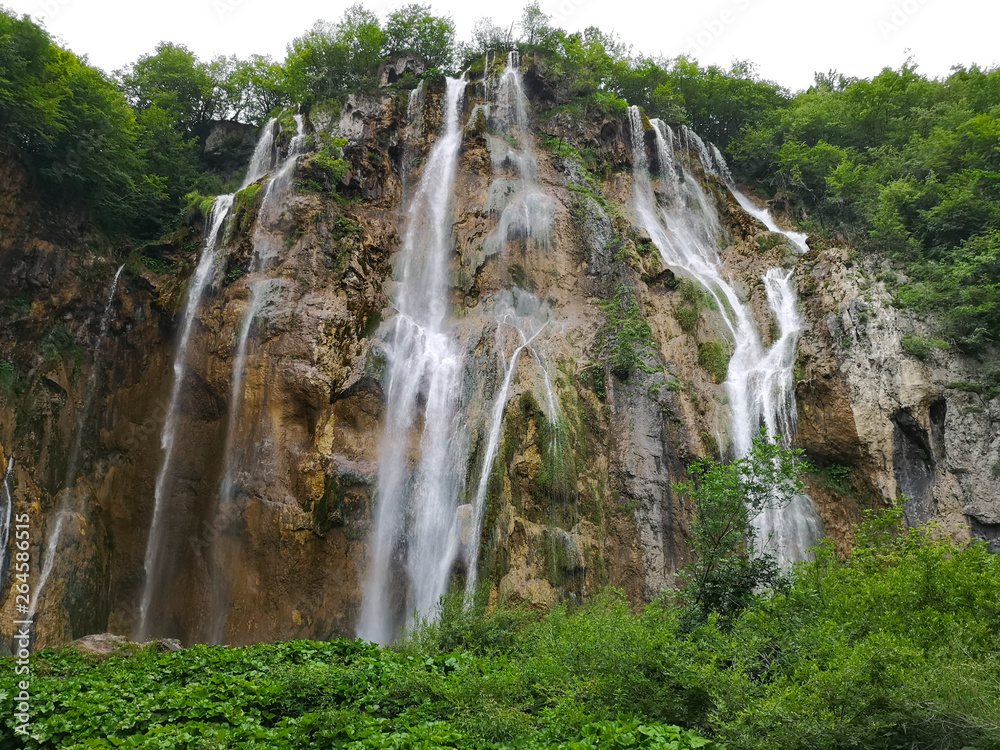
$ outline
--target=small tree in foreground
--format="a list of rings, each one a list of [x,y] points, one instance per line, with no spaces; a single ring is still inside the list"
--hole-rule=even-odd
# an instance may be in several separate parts
[[[756,591],[772,587],[781,580],[780,569],[773,555],[765,553],[756,546],[754,520],[766,510],[784,506],[805,488],[798,475],[809,466],[801,457],[803,451],[784,448],[779,438],[771,442],[763,429],[747,455],[725,464],[707,458],[696,461],[688,468],[692,480],[674,485],[675,491],[693,500],[698,510],[690,530],[690,541],[696,560],[685,570],[688,581],[685,596],[692,610],[702,618],[715,611],[727,620],[745,609],[751,602]]]

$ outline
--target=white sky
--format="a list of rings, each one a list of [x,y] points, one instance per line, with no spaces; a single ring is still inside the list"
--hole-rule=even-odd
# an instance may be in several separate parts
[[[670,57],[687,52],[702,62],[727,66],[734,58],[755,61],[761,75],[793,90],[808,87],[815,71],[837,70],[847,75],[870,78],[886,66],[897,67],[911,54],[922,72],[934,76],[947,75],[952,65],[977,63],[984,67],[1000,64],[1000,45],[995,41],[1000,24],[1000,3],[992,0],[851,0],[816,2],[808,0],[713,0],[679,3],[668,0],[539,0],[540,8],[554,17],[555,24],[572,32],[592,25],[616,33],[637,51]],[[336,21],[351,2],[297,0],[0,0],[8,10],[44,19],[47,29],[77,54],[87,56],[92,64],[110,71],[127,64],[162,41],[182,42],[205,60],[217,54],[269,54],[281,60],[288,43],[320,18]],[[460,38],[468,38],[476,19],[488,14],[500,26],[516,21],[526,1],[480,3],[457,0],[427,0],[436,14],[453,16]],[[382,17],[408,0],[372,0],[363,4]]]

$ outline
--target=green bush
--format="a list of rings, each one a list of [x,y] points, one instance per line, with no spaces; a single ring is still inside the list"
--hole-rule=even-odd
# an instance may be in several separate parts
[[[9,395],[16,394],[19,390],[19,382],[14,364],[6,360],[0,360],[0,392]]]
[[[728,346],[720,342],[712,341],[703,343],[698,347],[697,360],[699,365],[711,374],[715,383],[720,384],[726,380],[730,356]]]
[[[913,334],[904,334],[901,340],[902,347],[905,352],[921,360],[926,360],[930,358],[931,354],[935,349],[946,350],[950,348],[950,343],[939,339],[927,338]]]
[[[72,649],[40,651],[32,660],[32,737],[15,738],[12,711],[0,716],[0,746],[29,748],[156,748],[190,750],[207,747],[436,748],[516,750],[551,748],[725,748],[739,750],[859,747],[920,750],[1000,747],[1000,560],[982,545],[958,546],[920,530],[905,529],[900,508],[877,515],[870,513],[856,530],[857,547],[843,560],[828,542],[819,547],[814,561],[797,565],[787,586],[776,591],[753,591],[723,619],[711,606],[702,620],[691,624],[670,593],[638,612],[620,593],[603,592],[577,608],[560,607],[545,615],[502,605],[487,613],[484,601],[468,609],[459,595],[445,601],[442,617],[388,650],[358,641],[290,642],[235,648],[205,647],[162,653],[151,647],[102,658],[82,656]],[[17,678],[10,657],[0,662],[0,695],[14,695]]]
[[[611,372],[620,379],[625,380],[640,363],[642,350],[653,346],[652,331],[643,314],[633,290],[629,287],[623,284],[617,288],[614,298],[600,304],[608,317],[600,335],[606,349]]]
[[[700,316],[698,310],[687,306],[676,309],[675,316],[681,328],[685,333],[692,334],[696,330],[698,321]]]
[[[337,186],[349,171],[349,165],[343,158],[343,147],[348,144],[346,140],[338,138],[325,142],[322,147],[312,158],[312,163],[324,171],[331,186],[335,190]]]

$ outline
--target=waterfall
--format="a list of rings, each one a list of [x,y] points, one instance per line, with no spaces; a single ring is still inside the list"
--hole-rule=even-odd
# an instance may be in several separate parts
[[[224,531],[231,531],[238,514],[234,503],[238,472],[245,467],[245,452],[236,444],[241,434],[252,434],[250,430],[239,431],[239,424],[243,411],[244,384],[252,330],[256,319],[267,306],[275,302],[276,293],[280,288],[267,276],[250,281],[250,299],[241,318],[238,338],[234,355],[224,453],[225,467],[218,497],[214,526],[217,538],[221,538]],[[306,140],[304,116],[295,114],[296,135],[291,139],[286,156],[264,188],[264,193],[253,238],[253,252],[249,270],[251,274],[262,274],[278,254],[272,232],[280,214],[288,190],[291,186],[298,157],[304,153]],[[222,642],[228,614],[228,583],[224,580],[231,569],[232,560],[215,559],[212,566],[211,601],[208,641],[217,644]],[[221,551],[216,549],[212,551],[216,558],[222,557]]]
[[[425,82],[422,78],[417,86],[409,92],[407,111],[407,123],[409,132],[413,134],[419,133],[423,127],[423,110],[426,94],[426,86]]]
[[[460,105],[465,89],[465,77],[447,80],[443,130],[430,152],[409,210],[399,262],[396,315],[387,325],[386,357],[387,361],[385,430],[379,449],[379,463],[372,535],[362,608],[356,630],[359,637],[386,644],[414,619],[433,617],[440,597],[446,592],[459,547],[458,498],[463,479],[460,473],[463,429],[458,408],[464,361],[453,339],[448,320],[450,291],[449,262],[453,250],[452,197],[461,140]],[[419,454],[411,468],[412,432],[420,429]],[[402,605],[393,601],[401,575],[406,579]]]
[[[149,613],[158,581],[162,553],[164,547],[163,528],[172,477],[171,472],[180,418],[180,405],[184,379],[187,372],[189,348],[195,320],[203,298],[215,274],[218,254],[217,249],[221,231],[234,198],[231,194],[216,197],[210,213],[205,244],[190,284],[182,316],[181,330],[173,365],[174,377],[160,443],[164,454],[155,485],[154,509],[147,542],[144,566],[145,577],[141,601],[138,632],[140,639],[149,636]]]
[[[554,214],[551,198],[539,187],[539,166],[532,149],[526,97],[521,74],[519,52],[511,51],[504,72],[496,83],[487,87],[492,132],[488,133],[487,140],[495,175],[487,201],[487,210],[500,214],[498,226],[483,242],[486,255],[499,254],[509,242],[531,240],[543,249],[549,243]],[[540,325],[532,316],[542,311],[535,297],[514,287],[509,295],[501,295],[500,304],[511,306],[498,317],[496,343],[505,374],[494,399],[476,493],[469,514],[471,521],[463,554],[467,563],[466,598],[471,598],[478,582],[479,554],[486,512],[487,490],[499,447],[505,411],[513,377],[523,350],[530,349],[541,367],[546,391],[546,404],[554,441],[558,428],[558,407],[549,376],[542,361],[530,346],[549,323],[547,310]],[[516,330],[519,340],[507,362],[504,328]]]
[[[224,454],[228,463],[220,494],[220,505],[232,498],[235,466],[232,457],[237,424],[240,414],[251,329],[256,318],[271,298],[273,287],[270,279],[264,278],[250,282],[250,299],[241,319],[234,357],[233,374],[231,378],[230,404],[226,436],[226,448]],[[295,114],[297,133],[290,142],[287,156],[265,187],[253,239],[253,251],[249,271],[251,275],[265,271],[270,262],[277,254],[269,230],[275,222],[292,179],[298,156],[303,153],[305,144],[304,119],[302,115]]]
[[[505,374],[502,383],[495,396],[486,445],[480,470],[480,475],[472,510],[472,520],[471,535],[467,551],[468,569],[466,581],[466,594],[467,598],[474,594],[478,579],[478,569],[479,553],[483,522],[485,518],[487,492],[489,480],[499,447],[505,410],[513,377],[516,371],[519,357],[523,350],[529,347],[548,325],[548,320],[544,321],[529,337],[523,328],[521,322],[512,314],[506,314],[499,319],[497,327],[498,351],[501,357],[505,359],[501,329],[505,326],[513,328],[518,335],[519,343],[511,355],[509,362],[505,362]],[[547,395],[552,399],[552,393],[550,388]],[[545,380],[548,385],[548,376],[545,372]]]
[[[790,271],[773,267],[763,277],[769,307],[781,332],[770,348],[764,347],[749,307],[742,301],[727,274],[718,252],[721,233],[717,211],[685,163],[681,151],[693,150],[706,174],[722,178],[741,205],[753,203],[735,188],[722,156],[714,146],[709,148],[696,133],[684,127],[678,136],[660,120],[650,122],[656,149],[656,163],[663,199],[659,201],[650,175],[645,140],[646,130],[640,110],[634,106],[629,109],[635,171],[634,198],[637,216],[668,266],[700,284],[715,302],[730,336],[733,349],[725,382],[731,413],[732,452],[736,456],[745,456],[761,426],[765,427],[769,436],[782,435],[787,443],[796,431],[793,368],[798,335],[801,328]],[[769,547],[783,565],[805,558],[808,547],[820,536],[820,522],[808,498],[800,495],[783,508],[769,508],[755,519],[758,544]],[[801,251],[805,245],[803,234],[780,231],[768,213],[755,207],[753,213],[774,231],[781,232]]]
[[[0,492],[0,592],[2,592],[8,575],[11,558],[10,551],[10,534],[12,527],[14,502],[11,483],[14,466],[14,460],[11,455],[8,460],[5,474]]]
[[[248,168],[246,176],[240,188],[242,190],[272,171],[277,157],[276,155],[275,142],[276,118],[270,118],[262,129]]]
[[[414,165],[414,148],[424,130],[424,108],[426,100],[426,83],[422,78],[417,87],[411,90],[408,98],[406,126],[403,139],[403,152],[401,182],[403,195],[407,195],[409,191],[411,171]]]
[[[46,542],[39,582],[34,590],[30,610],[26,619],[32,620],[53,569],[58,550],[65,521],[71,510],[71,502],[74,494],[72,489],[77,479],[77,464],[85,429],[88,423],[93,400],[97,392],[98,376],[101,355],[108,331],[112,306],[115,298],[120,277],[124,268],[123,263],[114,275],[99,325],[99,334],[93,350],[93,365],[79,413],[74,441],[68,458],[65,476],[62,487],[62,496],[55,518],[55,522]]]
[[[490,125],[497,133],[488,133],[488,143],[495,174],[510,173],[512,178],[496,177],[491,184],[486,210],[501,213],[497,229],[483,242],[486,255],[498,254],[508,241],[533,239],[541,247],[547,246],[550,237],[554,211],[550,198],[538,185],[539,166],[532,150],[526,99],[520,68],[520,58],[518,52],[510,52],[506,67],[495,88],[496,103],[490,105]]]

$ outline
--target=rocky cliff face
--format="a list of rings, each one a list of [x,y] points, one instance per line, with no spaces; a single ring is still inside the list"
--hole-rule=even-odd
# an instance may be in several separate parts
[[[799,383],[801,442],[818,456],[852,468],[849,483],[861,505],[904,496],[907,521],[913,526],[934,522],[941,532],[959,541],[977,538],[995,544],[1000,534],[998,523],[1000,426],[997,399],[983,395],[976,383],[983,383],[987,364],[921,343],[932,339],[932,323],[893,307],[889,288],[896,274],[877,260],[856,258],[844,248],[819,251],[799,272],[800,287],[812,324],[800,347],[803,376]]]
[[[631,144],[624,116],[552,117],[533,126],[539,188],[551,201],[552,231],[543,243],[525,237],[503,222],[512,176],[496,158],[497,138],[481,115],[483,82],[472,82],[465,97],[463,138],[455,196],[452,307],[467,361],[462,400],[469,406],[466,493],[488,472],[488,503],[479,568],[492,596],[547,607],[616,585],[638,604],[672,586],[690,555],[684,539],[692,510],[672,489],[693,457],[725,452],[728,414],[719,363],[705,353],[725,349],[721,316],[663,264],[632,212]],[[154,605],[155,635],[204,641],[212,617],[211,584],[224,560],[226,643],[353,634],[360,607],[385,406],[383,347],[408,196],[441,123],[441,94],[430,92],[415,122],[404,94],[351,98],[341,111],[307,113],[312,150],[299,162],[295,185],[267,229],[282,247],[269,274],[269,296],[250,334],[241,420],[235,516],[222,524],[216,505],[226,457],[233,360],[252,280],[247,274],[262,192],[238,194],[224,242],[225,259],[193,330],[166,532],[169,572]],[[136,627],[180,306],[201,246],[204,219],[194,214],[180,232],[130,258],[108,316],[109,335],[96,352],[100,316],[117,263],[85,218],[38,203],[15,166],[0,170],[0,274],[4,301],[0,446],[18,459],[14,480],[16,507],[32,516],[32,569],[42,571],[58,508],[65,507],[63,534],[38,612],[38,642],[57,643],[100,631],[131,633]],[[939,349],[918,361],[903,348],[903,334],[925,332],[925,324],[895,309],[876,268],[832,247],[798,259],[795,275],[806,325],[797,357],[798,442],[822,469],[810,479],[811,494],[831,535],[843,551],[862,508],[886,504],[904,492],[910,523],[940,522],[945,534],[1000,539],[999,404],[969,390],[976,365]],[[770,328],[761,269],[795,261],[785,244],[742,210],[721,183],[699,171],[722,219],[727,269],[767,332]],[[491,407],[517,342],[510,326],[544,325],[530,356],[519,357],[506,406],[497,461],[481,467]],[[334,138],[344,138],[350,170],[337,184],[316,154]],[[614,349],[615,326],[632,318],[646,320],[651,330],[626,352]],[[248,144],[237,127],[210,141],[229,160]],[[544,82],[528,63],[526,79],[533,96],[544,96]],[[3,601],[4,623],[15,607],[8,585]],[[96,388],[90,415],[84,414],[90,386]],[[68,458],[81,435],[79,459]]]

